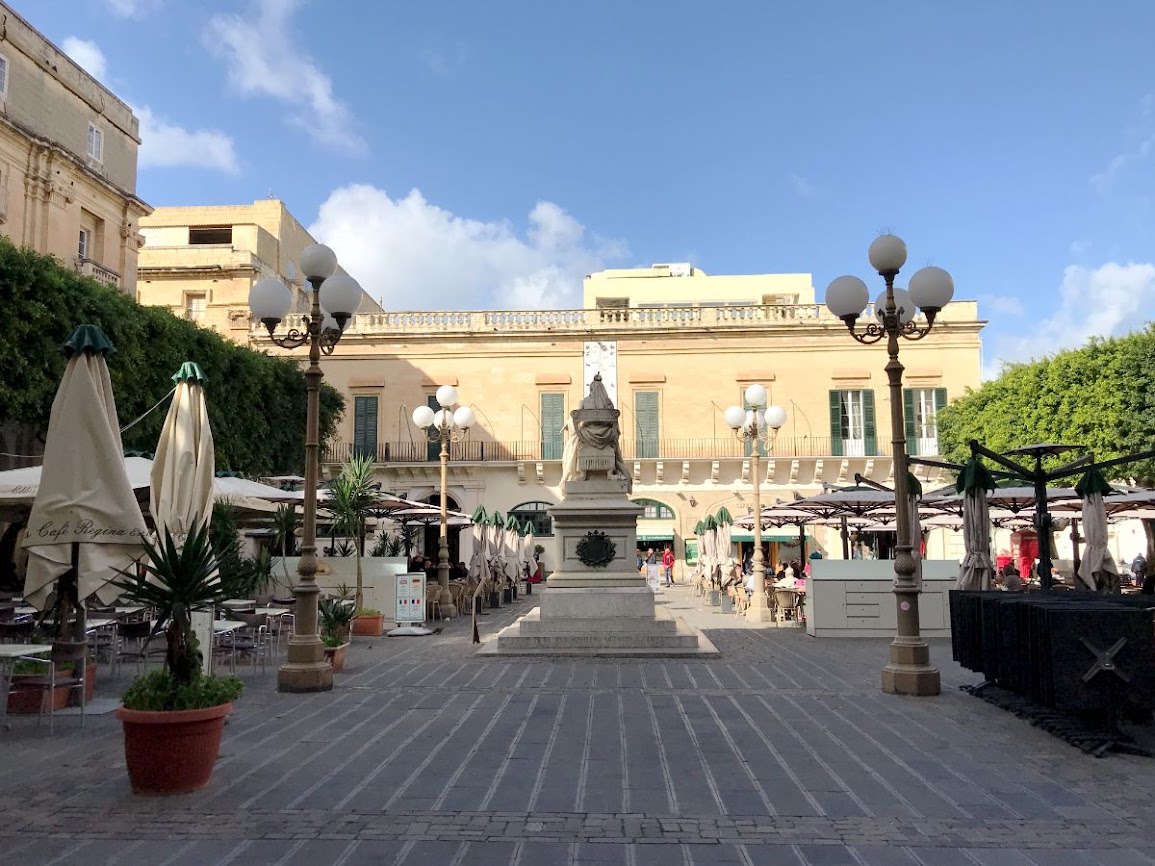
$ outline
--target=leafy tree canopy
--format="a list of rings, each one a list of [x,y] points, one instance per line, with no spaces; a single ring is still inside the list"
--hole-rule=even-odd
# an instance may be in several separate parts
[[[67,362],[59,349],[78,324],[99,324],[118,350],[108,361],[121,426],[146,413],[173,389],[171,377],[187,359],[198,363],[208,378],[205,391],[219,469],[255,475],[303,470],[307,385],[296,359],[275,358],[230,342],[216,333],[174,316],[169,309],[141,306],[122,293],[73,272],[54,259],[0,238],[0,308],[6,312],[4,338],[0,343],[0,420],[28,426],[45,435],[52,402]],[[153,452],[167,411],[164,404],[122,435],[126,450]],[[320,403],[321,441],[332,436],[345,405],[342,395],[331,387],[323,384]]]
[[[1148,325],[1144,330],[1124,337],[1093,340],[1081,348],[1065,351],[1039,361],[1008,365],[999,376],[951,403],[939,415],[939,435],[942,452],[950,461],[963,462],[969,455],[968,441],[973,438],[988,448],[1001,452],[1033,443],[1050,442],[1086,445],[1099,460],[1155,448],[1155,325]],[[1115,468],[1107,473],[1114,478],[1131,478],[1148,487],[1155,479],[1155,460],[1146,460]],[[1052,461],[1059,464],[1073,458],[1078,453]]]

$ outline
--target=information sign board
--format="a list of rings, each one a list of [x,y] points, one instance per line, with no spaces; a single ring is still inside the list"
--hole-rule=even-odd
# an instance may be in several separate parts
[[[425,589],[426,577],[424,573],[396,574],[396,600],[395,621],[399,623],[417,623],[426,621]]]

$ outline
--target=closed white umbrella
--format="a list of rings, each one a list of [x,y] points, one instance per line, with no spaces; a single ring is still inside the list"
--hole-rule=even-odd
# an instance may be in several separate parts
[[[1108,547],[1107,518],[1103,495],[1114,491],[1096,468],[1086,472],[1075,489],[1083,500],[1082,519],[1086,547],[1080,563],[1078,578],[1086,588],[1100,592],[1120,592],[1120,580],[1117,567]]]
[[[715,532],[715,554],[720,572],[721,584],[725,586],[734,581],[736,577],[740,575],[739,564],[732,554],[732,529],[733,519],[726,507],[721,507],[715,517],[717,525]]]
[[[996,489],[993,477],[977,457],[971,457],[960,473],[956,488],[963,496],[964,559],[961,564],[956,588],[962,590],[990,590],[994,568],[990,555],[990,523],[987,491]]]
[[[115,350],[102,331],[94,325],[81,325],[64,346],[69,361],[52,406],[44,454],[44,464],[23,543],[29,554],[24,597],[41,611],[53,604],[57,595],[58,579],[76,569],[76,604],[93,595],[105,602],[114,601],[119,591],[108,583],[140,556],[147,529],[125,468],[117,414],[105,357]]]
[[[192,530],[207,523],[211,517],[214,495],[215,454],[203,386],[206,378],[197,364],[187,361],[172,378],[177,384],[158,443],[151,473],[150,508],[159,539],[163,540],[166,529],[180,545]]]
[[[908,500],[907,504],[910,533],[911,554],[915,562],[915,572],[913,576],[917,587],[921,590],[923,577],[922,554],[922,536],[919,511],[919,504],[922,494],[921,484],[913,473],[908,473]]]

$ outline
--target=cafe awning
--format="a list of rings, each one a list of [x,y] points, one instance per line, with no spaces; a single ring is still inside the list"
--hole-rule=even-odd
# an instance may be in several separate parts
[[[799,532],[785,532],[778,530],[774,531],[764,531],[761,539],[765,542],[792,543],[797,543],[799,536]],[[732,534],[732,541],[747,541],[752,542],[754,538],[752,529],[740,529],[735,527]],[[812,536],[808,534],[806,536],[808,542],[813,540]]]

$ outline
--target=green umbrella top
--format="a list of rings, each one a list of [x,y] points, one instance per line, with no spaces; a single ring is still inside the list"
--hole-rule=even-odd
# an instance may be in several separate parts
[[[508,514],[506,519],[505,526],[506,529],[512,529],[520,533],[520,525],[515,515],[511,514]]]
[[[705,530],[705,524],[703,520],[699,520],[695,525],[694,530],[693,529],[695,535],[700,536],[704,534]]]
[[[990,491],[997,489],[996,482],[990,472],[977,456],[971,456],[963,466],[956,481],[956,492],[962,493],[981,490]]]
[[[923,494],[923,488],[921,483],[913,473],[908,471],[907,476],[907,490],[908,496],[912,495],[918,498],[921,498]]]
[[[494,526],[503,527],[505,524],[505,519],[499,510],[494,510],[489,517],[489,524]]]
[[[1086,472],[1075,486],[1075,490],[1081,499],[1094,493],[1105,494],[1113,493],[1115,489],[1111,487],[1099,469],[1091,468]]]
[[[203,384],[208,381],[207,377],[196,362],[186,361],[181,366],[177,373],[172,376],[172,381],[179,383],[186,381],[190,381],[197,384]]]
[[[732,525],[734,521],[732,516],[726,507],[721,506],[715,516],[715,519],[718,525]]]
[[[475,523],[484,524],[488,521],[488,515],[484,506],[479,504],[472,513],[471,518]]]
[[[705,519],[704,528],[707,531],[714,531],[719,525],[714,515],[710,515]]]
[[[81,352],[98,353],[106,357],[117,350],[98,325],[91,324],[83,324],[78,326],[70,337],[60,348],[68,359]]]

